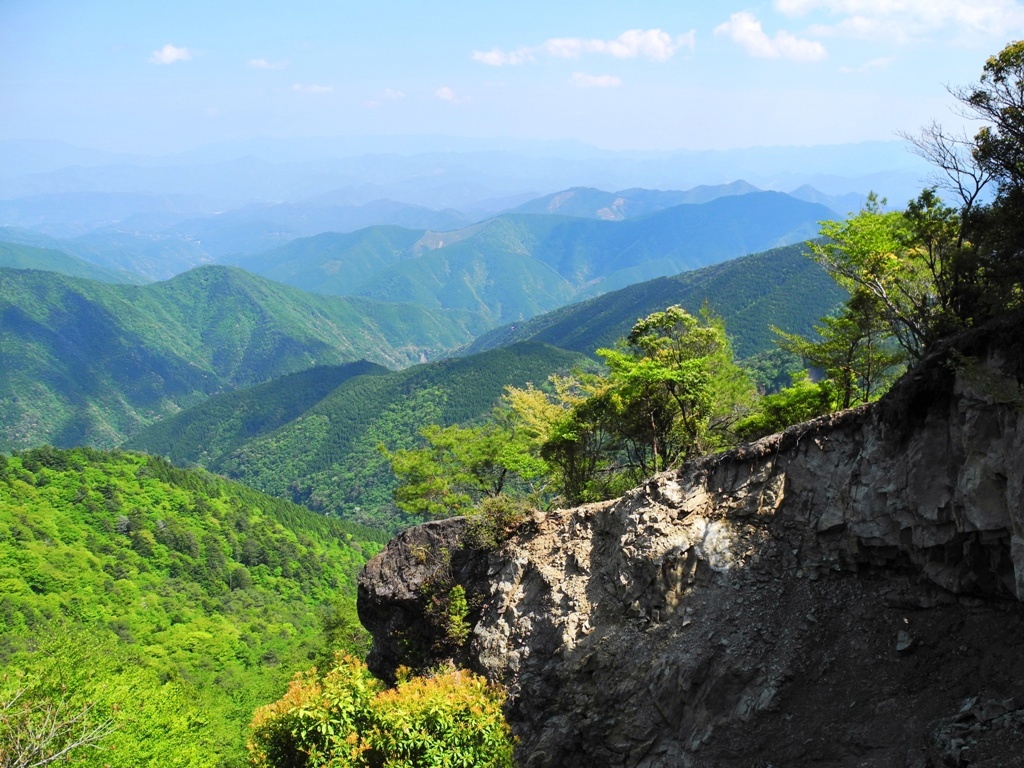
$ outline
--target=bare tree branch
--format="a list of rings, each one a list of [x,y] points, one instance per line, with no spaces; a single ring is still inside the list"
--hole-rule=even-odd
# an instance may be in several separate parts
[[[934,121],[915,135],[903,132],[897,134],[911,144],[913,152],[927,161],[939,170],[932,179],[937,187],[957,194],[963,204],[964,214],[970,211],[985,187],[993,178],[992,174],[976,162],[973,152],[976,143],[966,133],[955,135],[946,132],[938,122]]]
[[[65,701],[45,698],[35,703],[23,701],[27,689],[18,689],[0,701],[0,768],[39,768],[64,759],[72,752],[85,747],[93,747],[114,730],[113,720],[107,718],[96,720],[89,717],[96,703],[89,703],[79,709],[74,709]]]

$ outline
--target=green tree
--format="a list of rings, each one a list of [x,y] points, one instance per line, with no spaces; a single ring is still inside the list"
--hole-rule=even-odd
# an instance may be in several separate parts
[[[918,136],[908,137],[920,155],[932,162],[939,170],[940,185],[958,196],[962,204],[957,212],[961,225],[951,276],[952,313],[963,327],[1024,303],[1024,103],[1024,41],[1014,41],[986,61],[977,83],[950,89],[965,117],[985,123],[973,136],[950,134],[935,122]],[[995,186],[994,200],[983,202],[982,191]]]
[[[616,348],[596,351],[608,367],[608,400],[615,408],[612,430],[626,443],[630,460],[643,477],[656,473],[682,460],[712,449],[723,441],[722,435],[735,420],[739,406],[752,400],[753,388],[746,376],[735,364],[721,321],[708,315],[701,322],[677,305],[638,321],[623,344]]]
[[[506,407],[493,412],[489,421],[479,426],[428,426],[420,431],[427,444],[419,448],[389,451],[381,447],[399,481],[395,494],[396,504],[405,511],[433,518],[463,514],[482,500],[513,489],[518,496],[535,490],[534,482],[542,477],[547,468],[543,462],[530,454],[528,440]]]
[[[1024,185],[1024,41],[1016,41],[1007,45],[997,54],[989,58],[984,65],[982,75],[976,84],[954,90],[954,94],[973,115],[990,123],[979,130],[974,139],[973,155],[977,163],[991,174],[1002,186],[1019,187]]]
[[[797,334],[787,333],[773,327],[773,331],[780,337],[777,342],[780,348],[801,357],[807,365],[820,370],[834,384],[835,409],[843,409],[875,399],[885,391],[905,357],[902,351],[891,343],[878,301],[874,296],[858,290],[835,316],[822,318],[821,324],[814,326],[819,340],[811,340]]]
[[[736,426],[737,435],[744,440],[752,440],[782,431],[788,426],[803,422],[833,411],[836,398],[836,387],[830,378],[814,382],[805,370],[794,375],[791,385],[760,399],[754,412],[740,420]]]
[[[539,447],[539,454],[555,471],[556,491],[562,502],[573,505],[605,497],[602,480],[607,481],[611,463],[609,457],[614,437],[610,429],[610,414],[609,394],[603,378],[595,377],[583,382],[573,379],[564,380],[556,387],[557,417],[549,424],[549,428]],[[568,386],[570,382],[580,387],[578,392]]]
[[[550,376],[547,387],[507,387],[502,405],[489,423],[481,427],[429,428],[423,432],[428,446],[389,454],[401,484],[395,499],[408,511],[431,515],[465,512],[473,505],[513,488],[521,499],[525,491],[536,504],[554,501],[571,505],[608,497],[651,475],[696,455],[734,442],[731,427],[756,396],[747,375],[735,364],[722,321],[707,314],[699,320],[676,305],[637,321],[629,336],[613,348],[597,350],[607,369],[599,374],[574,371],[570,376]]]
[[[954,306],[962,280],[960,275],[970,247],[961,237],[961,221],[958,211],[943,204],[934,190],[926,190],[903,211],[882,211],[884,202],[872,194],[863,210],[846,221],[823,221],[820,232],[822,239],[809,244],[814,259],[852,294],[865,293],[874,299],[891,335],[913,361],[919,359],[934,342],[965,322]]]

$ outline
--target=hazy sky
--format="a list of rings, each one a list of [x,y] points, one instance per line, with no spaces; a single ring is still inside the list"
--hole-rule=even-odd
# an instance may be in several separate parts
[[[1024,3],[1007,0],[766,0],[762,2],[510,0],[364,0],[357,2],[178,0],[0,0],[0,138],[46,138],[102,149],[162,153],[222,140],[266,137],[413,134],[577,140],[612,149],[725,148],[764,145],[826,144],[893,138],[896,130],[914,130],[932,119],[955,124],[945,85],[976,81],[986,58],[1024,34]]]

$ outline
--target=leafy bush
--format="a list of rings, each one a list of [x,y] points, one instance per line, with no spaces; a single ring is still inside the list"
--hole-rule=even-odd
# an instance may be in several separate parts
[[[463,541],[464,545],[474,549],[487,550],[497,549],[506,540],[529,518],[529,508],[523,501],[504,495],[484,498],[471,514],[467,516],[467,526]]]
[[[252,722],[249,748],[252,764],[258,768],[302,768],[328,765],[339,768],[382,768],[386,766],[407,766],[411,768],[452,768],[462,766],[499,768],[512,766],[513,740],[500,710],[505,694],[475,674],[455,669],[429,677],[401,676],[395,689],[385,689],[358,659],[339,653],[332,669],[320,678],[315,669],[296,676],[284,698],[257,711]]]
[[[764,396],[758,403],[754,412],[736,424],[735,432],[741,439],[752,440],[784,430],[788,426],[804,422],[835,410],[836,388],[831,380],[825,379],[819,382],[812,382],[808,374],[804,372],[793,377],[793,384],[777,393]]]

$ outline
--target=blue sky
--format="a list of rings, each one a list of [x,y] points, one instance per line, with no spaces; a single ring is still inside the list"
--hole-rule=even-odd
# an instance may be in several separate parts
[[[945,87],[975,81],[986,58],[1024,34],[1024,4],[1010,0],[767,0],[763,2],[674,2],[476,1],[272,2],[73,0],[4,0],[0,7],[0,139],[55,139],[99,149],[160,154],[225,140],[271,137],[419,134],[579,141],[610,149],[655,150],[827,144],[894,138],[897,130],[913,131],[933,119],[957,125]]]

